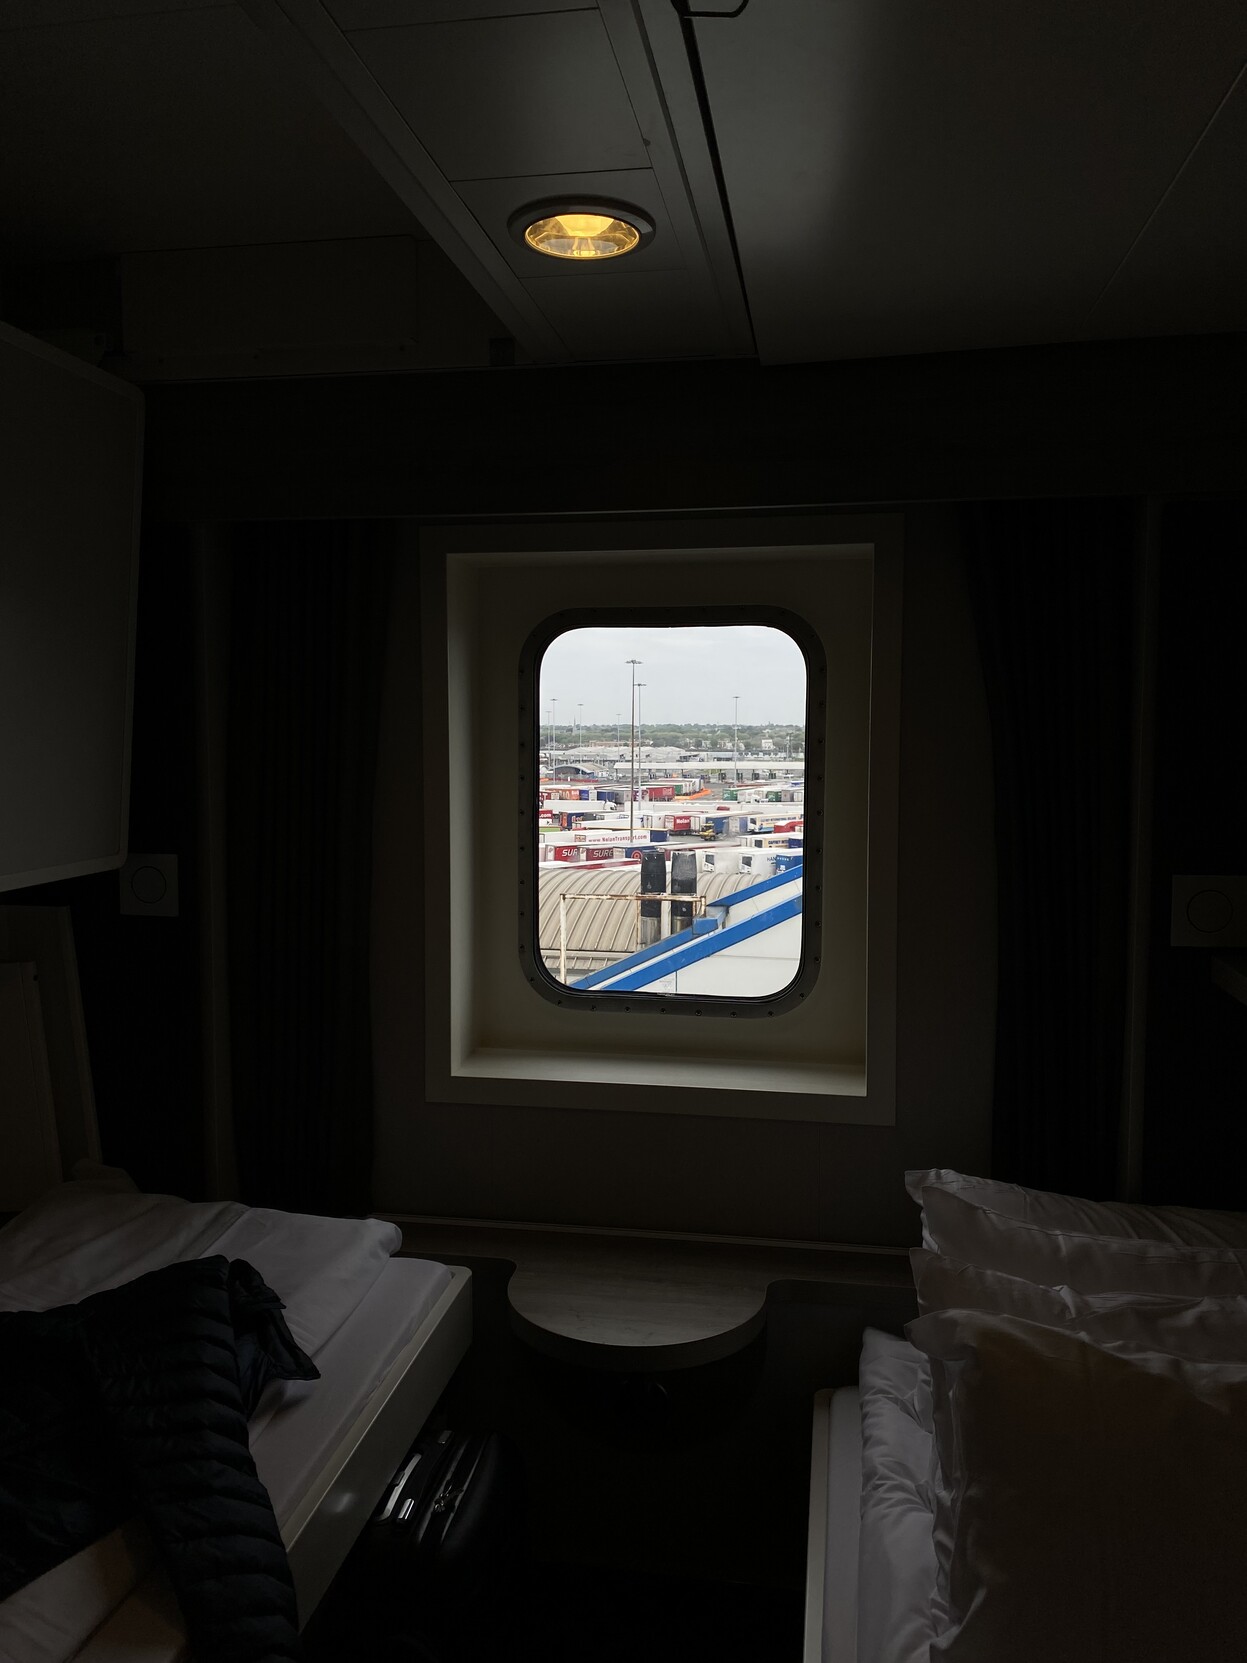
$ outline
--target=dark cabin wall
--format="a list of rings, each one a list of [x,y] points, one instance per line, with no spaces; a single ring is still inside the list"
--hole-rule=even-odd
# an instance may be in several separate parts
[[[1247,336],[1210,336],[768,367],[744,362],[504,370],[220,383],[148,389],[147,516],[169,520],[410,516],[422,518],[802,508],[1003,497],[1215,493],[1239,490],[1247,424],[1241,389],[1247,373]]]
[[[426,1099],[420,1025],[423,1010],[422,905],[426,863],[440,860],[445,838],[427,812],[419,751],[420,693],[415,570],[400,571],[391,620],[390,658],[377,797],[373,978],[376,1097],[376,1203],[380,1210],[746,1236],[886,1243],[909,1241],[914,1211],[899,1177],[906,1167],[937,1164],[986,1169],[994,1035],[994,879],[989,732],[982,685],[951,513],[930,507],[905,514],[898,869],[897,1116],[894,1128],[642,1112],[609,1112],[593,1107],[590,1087],[584,1109],[449,1105]]]
[[[1225,492],[1236,488],[1245,441],[1240,337],[1128,343],[773,369],[741,364],[478,372],[169,386],[149,391],[146,512],[149,540],[163,521],[394,515],[418,519],[600,512],[615,514],[930,502],[992,496]],[[972,1059],[990,1022],[990,995],[957,998],[957,976],[991,964],[981,907],[983,846],[957,826],[990,788],[981,760],[948,744],[949,699],[972,710],[974,675],[946,521],[909,514],[902,826],[902,919],[916,947],[902,956],[901,1019],[913,1037],[898,1080],[913,1138],[904,1149],[863,1129],[837,1128],[818,1180],[819,1195],[837,1196],[836,1231],[861,1240],[904,1239],[896,1191],[902,1159],[981,1162],[985,1083]],[[196,1088],[192,948],[172,967],[154,933],[159,923],[121,920],[135,932],[128,987],[102,997],[96,1070],[127,1126],[123,1148],[160,1170],[148,1181],[176,1188],[192,1160],[188,1105]],[[808,1193],[794,1204],[790,1178],[800,1154],[779,1140],[760,1156],[737,1122],[737,1151],[709,1194],[694,1183],[661,1211],[664,1224],[804,1233],[819,1222]],[[462,1131],[434,1113],[406,1126],[413,1197],[458,1212],[525,1214],[462,1159]],[[172,569],[146,586],[139,649],[164,664],[139,678],[137,721],[157,730],[177,721],[182,604]],[[625,1218],[620,1194],[590,1184],[582,1202],[569,1202],[565,1177],[580,1183],[592,1165],[600,1123],[578,1153],[575,1130],[565,1140],[565,1176],[524,1202],[531,1215]],[[960,859],[975,878],[975,912],[961,918],[949,876]],[[1149,1064],[1155,1077],[1181,1045],[1154,1019]],[[184,1015],[163,1034],[134,1023],[132,1012],[158,1013],[173,1001]],[[143,1111],[120,1106],[139,1057],[149,1087]],[[153,743],[148,787],[159,799],[171,753]],[[143,834],[135,821],[135,846],[169,847],[174,833],[158,820]],[[960,643],[952,686],[941,690],[949,627]],[[142,1061],[145,1031],[168,1061],[160,1070]]]

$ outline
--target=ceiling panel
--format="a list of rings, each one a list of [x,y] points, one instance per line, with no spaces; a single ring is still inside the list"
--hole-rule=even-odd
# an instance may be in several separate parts
[[[1192,0],[1180,10],[1159,0],[1033,0],[1025,7],[1003,8],[976,1],[774,0],[733,20],[698,23],[697,33],[760,355],[768,362],[863,356],[1074,338],[1099,294],[1215,110],[1247,49],[1247,11],[1238,0]]]
[[[662,271],[629,273],[621,271],[609,281],[581,282],[577,273],[525,279],[523,284],[577,359],[587,361],[631,359],[643,361],[713,356],[718,349],[718,322],[700,307],[684,273]]]
[[[418,243],[409,237],[321,242],[313,260],[299,244],[168,251],[124,257],[122,264],[126,298],[124,349],[127,354],[167,353],[172,346],[206,356],[322,344],[414,342],[420,326],[417,281]]]
[[[447,177],[453,181],[646,167],[647,153],[599,13],[594,10],[351,32],[348,39]]]
[[[1194,332],[1222,333],[1247,330],[1247,77],[1240,77],[1235,95],[1228,100],[1087,320],[1086,333],[1094,338]]]
[[[492,17],[593,9],[592,0],[325,0],[326,8],[343,30],[481,19]]]
[[[8,257],[65,259],[152,249],[409,233],[417,227],[407,211],[315,99],[276,70],[263,36],[234,7],[216,7],[25,30],[5,35],[0,60],[0,234]]]
[[[121,15],[147,14],[200,9],[222,4],[224,0],[0,0],[0,30],[50,25],[69,22],[111,18]]]
[[[526,204],[561,197],[565,202],[581,197],[631,204],[646,213],[655,227],[652,240],[628,255],[598,264],[578,265],[576,274],[589,281],[647,270],[683,269],[683,261],[655,177],[649,170],[641,169],[614,173],[553,175],[463,182],[457,189],[518,276],[547,276],[560,271],[549,256],[541,255],[515,239],[507,230],[511,214]]]

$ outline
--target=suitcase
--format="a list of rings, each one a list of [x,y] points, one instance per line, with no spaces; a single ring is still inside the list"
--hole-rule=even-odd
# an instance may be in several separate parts
[[[525,1541],[523,1467],[514,1444],[497,1432],[460,1432],[437,1426],[422,1431],[389,1482],[351,1554],[350,1583],[369,1609],[372,1632],[382,1643],[372,1655],[379,1658],[445,1660],[450,1663],[496,1655],[492,1625],[508,1612],[515,1616],[514,1595],[521,1578]]]
[[[471,1578],[474,1569],[489,1556],[487,1550],[503,1523],[492,1515],[497,1508],[512,1511],[510,1448],[498,1432],[457,1432],[445,1428],[421,1433],[386,1488],[364,1532],[363,1546],[377,1564],[400,1564],[406,1578],[437,1583],[445,1592]]]

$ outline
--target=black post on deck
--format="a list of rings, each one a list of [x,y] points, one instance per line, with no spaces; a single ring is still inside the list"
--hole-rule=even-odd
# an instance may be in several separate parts
[[[663,850],[656,848],[642,850],[640,870],[640,892],[643,897],[649,895],[662,896],[666,888],[666,863]],[[652,945],[660,939],[662,903],[660,899],[652,900],[641,899],[640,908],[639,948]]]
[[[696,852],[692,850],[678,850],[673,852],[671,864],[671,894],[695,895],[697,890],[697,869]],[[673,901],[671,905],[670,933],[674,934],[691,927],[693,919],[692,901]]]

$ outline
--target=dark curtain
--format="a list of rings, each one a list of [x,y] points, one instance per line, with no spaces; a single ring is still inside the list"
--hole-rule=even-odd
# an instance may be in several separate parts
[[[369,969],[373,804],[385,624],[392,559],[391,531],[385,526],[347,523],[239,525],[231,534],[233,564],[227,786],[227,893],[234,1122],[242,1199],[250,1204],[342,1215],[369,1211],[373,1144]]]
[[[1159,578],[1153,841],[1152,942],[1147,1034],[1147,1085],[1143,1142],[1143,1195],[1148,1200],[1222,1209],[1247,1209],[1247,1010],[1212,981],[1208,949],[1168,946],[1173,874],[1238,874],[1247,871],[1247,697],[1244,687],[1244,621],[1247,617],[1247,496],[1213,501],[1178,500],[1161,506],[1158,516]]]
[[[1135,509],[1127,502],[1087,500],[972,504],[963,511],[967,569],[990,715],[994,763],[999,937],[992,1175],[1042,1188],[1103,1198],[1116,1192],[1126,1000],[1135,572]]]

